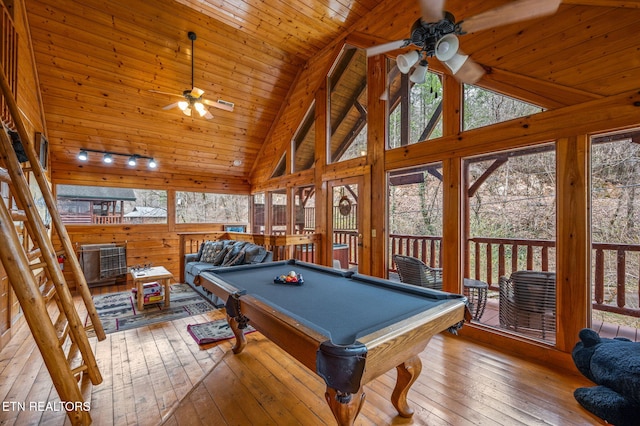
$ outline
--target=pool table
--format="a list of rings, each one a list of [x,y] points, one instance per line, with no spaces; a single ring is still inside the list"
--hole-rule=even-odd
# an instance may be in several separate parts
[[[407,392],[420,373],[422,366],[419,355],[425,348],[432,336],[445,330],[455,332],[470,316],[464,296],[390,281],[294,260],[228,267],[201,274],[200,284],[226,302],[227,318],[236,338],[233,353],[240,353],[246,345],[243,328],[249,324],[322,378],[326,384],[326,399],[339,425],[352,425],[364,401],[363,385],[396,366],[397,381],[390,400],[401,416],[408,417],[414,413],[407,403]],[[274,283],[274,277],[291,272],[299,273],[304,281],[301,285]]]

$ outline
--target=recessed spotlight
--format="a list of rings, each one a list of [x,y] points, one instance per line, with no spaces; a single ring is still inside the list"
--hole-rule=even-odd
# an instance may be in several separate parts
[[[241,165],[242,165],[242,161],[238,159],[237,159],[233,161],[233,165],[237,167]]]

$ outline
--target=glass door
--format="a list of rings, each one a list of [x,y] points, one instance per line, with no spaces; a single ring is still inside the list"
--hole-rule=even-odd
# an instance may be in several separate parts
[[[357,270],[360,260],[363,235],[360,228],[362,221],[362,211],[360,199],[363,179],[361,176],[329,181],[330,207],[328,224],[331,246],[326,249],[331,252],[330,258],[333,268]]]

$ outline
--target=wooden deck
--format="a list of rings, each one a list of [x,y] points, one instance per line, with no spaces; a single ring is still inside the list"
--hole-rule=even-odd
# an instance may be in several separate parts
[[[610,338],[619,337],[623,337],[633,341],[640,341],[640,334],[638,328],[594,320],[591,328],[598,332],[601,337]],[[495,298],[489,298],[484,313],[478,322],[483,325],[500,328],[498,312],[498,300]],[[534,338],[541,338],[541,333],[534,331],[528,331],[525,329],[519,329],[520,334]],[[553,333],[550,333],[549,340],[554,341]]]
[[[248,335],[249,344],[241,355],[232,355],[230,340],[200,349],[186,331],[187,324],[222,318],[223,312],[215,311],[207,314],[107,335],[106,341],[91,340],[105,382],[90,389],[91,414],[95,425],[297,425],[335,424],[324,398],[324,384],[320,378],[306,369],[259,333]],[[409,402],[416,411],[412,419],[399,418],[388,399],[396,376],[393,370],[366,386],[367,399],[356,425],[407,424],[452,425],[526,425],[535,424],[568,425],[605,424],[578,406],[572,395],[574,388],[592,384],[579,375],[508,355],[455,336],[443,334],[434,337],[422,355],[423,372],[409,393]],[[26,326],[21,326],[18,334],[0,354],[0,399],[5,403],[55,402],[57,396],[41,357]],[[64,412],[4,409],[0,411],[0,424],[60,425],[69,423]]]

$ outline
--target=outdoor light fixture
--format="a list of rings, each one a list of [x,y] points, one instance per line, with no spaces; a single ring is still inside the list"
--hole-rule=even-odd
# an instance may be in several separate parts
[[[151,157],[135,154],[129,154],[103,151],[87,149],[83,149],[79,151],[77,156],[78,160],[83,161],[88,161],[89,157],[89,153],[94,153],[102,156],[102,161],[107,164],[115,163],[115,157],[126,157],[128,166],[134,167],[138,164],[138,160],[142,159],[146,159],[148,168],[153,169],[157,168],[157,162]]]

